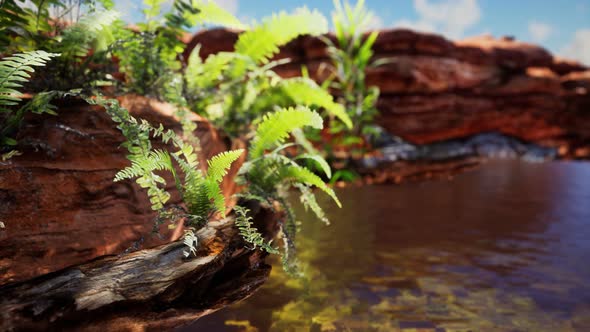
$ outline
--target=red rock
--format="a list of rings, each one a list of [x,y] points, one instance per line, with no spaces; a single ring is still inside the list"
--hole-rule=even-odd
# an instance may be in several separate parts
[[[571,72],[561,77],[561,82],[564,88],[573,92],[579,95],[587,95],[590,90],[590,69],[585,71]]]
[[[510,37],[494,38],[490,36],[480,36],[454,42],[435,34],[420,33],[405,29],[381,30],[374,46],[375,58],[390,59],[392,63],[367,71],[367,83],[381,88],[378,123],[394,134],[416,143],[431,143],[441,140],[458,138],[487,131],[496,131],[547,145],[564,144],[573,147],[583,145],[590,134],[590,126],[585,125],[590,121],[588,68],[576,62],[554,57],[544,48],[515,40]],[[300,76],[302,65],[307,67],[312,78],[322,82],[330,76],[330,69],[325,42],[315,37],[305,36],[284,47],[284,53],[276,57],[292,57],[293,62],[274,68],[283,77]],[[230,50],[239,32],[223,30],[197,33],[186,49],[190,49],[196,42],[202,43],[204,55],[221,50]],[[324,36],[336,40],[332,34]]]
[[[535,45],[517,41],[511,38],[495,38],[486,34],[485,36],[474,37],[455,42],[459,58],[465,61],[489,61],[503,67],[512,68],[524,68],[533,66],[540,67],[550,67],[553,63],[553,58],[550,53],[543,48]],[[466,50],[472,49],[476,50],[480,59],[476,59],[472,56],[468,56],[469,52],[464,52],[464,48]]]
[[[551,65],[551,69],[555,72],[560,75],[564,75],[570,73],[570,72],[581,71],[588,69],[587,67],[576,61],[561,58],[556,56],[553,60],[553,64]]]
[[[193,37],[187,44],[184,52],[183,53],[183,57],[186,61],[190,56],[192,52],[197,45],[201,45],[200,54],[203,59],[207,58],[210,54],[214,54],[223,51],[233,51],[233,46],[237,40],[239,32],[240,31],[227,29],[212,29],[210,30],[204,30],[196,33]]]
[[[28,142],[28,148],[19,148],[24,155],[14,157],[10,162],[0,164],[0,219],[6,226],[0,233],[0,284],[24,280],[87,261],[99,256],[120,253],[143,236],[146,240],[144,245],[148,247],[161,243],[156,237],[150,236],[154,216],[145,193],[132,181],[112,182],[116,172],[130,163],[126,158],[127,150],[119,147],[124,139],[104,111],[78,102],[60,107],[59,116],[35,115],[27,118],[26,125],[19,134],[23,142]],[[124,97],[121,104],[130,106],[131,113],[154,123],[163,123],[167,128],[179,129],[179,123],[160,104],[141,97]],[[228,148],[222,139],[205,121],[199,121],[196,133],[203,147],[202,160]],[[167,232],[163,240],[168,241],[174,234]],[[227,194],[236,188],[229,187],[225,188]],[[171,201],[178,201],[178,195],[174,195]]]
[[[462,89],[468,89],[490,84],[498,80],[502,73],[498,67],[492,66],[481,66],[459,61],[456,59],[431,56],[410,56],[405,55],[392,57],[390,64],[371,70],[367,73],[367,84],[379,86],[382,94],[436,93]]]

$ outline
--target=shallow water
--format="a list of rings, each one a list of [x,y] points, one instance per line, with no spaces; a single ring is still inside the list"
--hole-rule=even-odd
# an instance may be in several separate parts
[[[288,278],[276,261],[269,281],[249,299],[204,318],[182,331],[493,331],[590,331],[590,163],[558,162],[538,164],[519,161],[496,161],[447,181],[342,189],[338,193],[345,208],[328,208],[332,226],[326,226],[300,211],[303,229],[298,235],[299,259],[306,274],[304,279]],[[324,206],[330,206],[328,200],[323,200]]]

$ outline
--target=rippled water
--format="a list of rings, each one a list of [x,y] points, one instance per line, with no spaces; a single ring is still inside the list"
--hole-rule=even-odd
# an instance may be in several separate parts
[[[394,186],[369,186],[338,191],[345,208],[329,208],[332,225],[327,227],[300,211],[304,229],[298,235],[299,257],[308,278],[296,279],[287,277],[276,262],[270,280],[250,298],[203,319],[182,331],[539,331],[590,331],[590,163],[558,162],[537,164],[515,161],[491,162],[477,170],[457,176],[454,180]]]

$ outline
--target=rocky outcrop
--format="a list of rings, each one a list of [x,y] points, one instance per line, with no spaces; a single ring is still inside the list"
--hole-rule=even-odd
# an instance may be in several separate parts
[[[128,165],[126,149],[120,147],[123,137],[103,110],[91,107],[80,101],[70,100],[63,103],[58,109],[59,116],[33,115],[26,119],[24,128],[19,132],[20,144],[18,148],[22,155],[0,164],[0,219],[6,226],[0,230],[0,285],[20,281],[82,263],[103,255],[118,254],[140,242],[143,247],[151,247],[175,238],[175,234],[163,229],[163,240],[151,235],[154,214],[145,193],[132,181],[113,182],[115,172]],[[180,125],[173,116],[169,106],[141,97],[128,96],[121,98],[121,103],[128,108],[133,115],[146,119],[152,123],[161,123],[168,128],[179,129]],[[197,119],[198,127],[195,133],[200,139],[203,150],[201,154],[202,165],[206,165],[205,159],[229,148],[229,144],[205,120]],[[230,194],[235,190],[233,182],[225,181],[225,193]],[[177,193],[171,201],[179,201]]]
[[[0,330],[5,331],[156,331],[169,330],[188,323],[252,294],[268,277],[271,268],[263,262],[266,252],[247,249],[233,222],[231,217],[218,221],[213,221],[197,232],[200,244],[195,256],[185,257],[183,252],[187,249],[180,240],[151,249],[146,249],[118,257],[114,256],[105,257],[24,282],[0,288]],[[277,214],[251,201],[247,203],[260,230],[271,229],[277,225]]]
[[[376,59],[389,59],[389,64],[370,70],[367,74],[368,83],[380,87],[381,95],[378,106],[381,112],[377,122],[390,133],[415,144],[428,144],[455,139],[465,139],[474,135],[491,132],[557,149],[559,157],[590,158],[590,110],[589,69],[581,64],[554,57],[541,47],[506,38],[478,37],[454,42],[437,35],[418,33],[406,29],[381,31],[374,47]],[[277,73],[285,77],[299,76],[302,65],[307,65],[312,76],[320,81],[329,75],[327,68],[327,51],[323,42],[314,37],[301,37],[284,47],[277,58],[291,57],[291,63],[276,68]],[[197,33],[188,44],[186,55],[196,44],[201,44],[201,55],[205,57],[212,53],[230,50],[239,32],[220,29]]]

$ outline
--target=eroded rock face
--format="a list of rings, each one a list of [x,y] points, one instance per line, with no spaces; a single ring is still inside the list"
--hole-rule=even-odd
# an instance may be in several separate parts
[[[590,104],[589,69],[578,63],[554,57],[543,48],[508,38],[476,37],[454,42],[437,35],[420,33],[402,29],[381,31],[374,47],[376,59],[389,58],[390,64],[368,71],[367,76],[368,83],[380,87],[381,95],[378,105],[380,112],[377,122],[390,133],[415,144],[429,144],[452,139],[462,139],[482,133],[494,132],[559,150],[559,157],[590,158]],[[293,61],[275,70],[286,78],[300,75],[302,65],[306,65],[312,77],[320,81],[328,77],[330,71],[326,69],[327,51],[323,42],[314,37],[301,37],[284,47],[277,58],[289,57]],[[197,33],[188,45],[186,55],[196,44],[201,44],[201,55],[205,56],[220,51],[230,51],[239,32],[220,29]]]
[[[129,164],[126,158],[127,150],[118,146],[123,142],[123,137],[103,110],[91,107],[78,100],[70,101],[59,108],[59,116],[30,116],[20,134],[22,144],[18,148],[24,155],[15,157],[8,162],[0,164],[0,219],[5,225],[5,229],[0,230],[0,284],[24,280],[87,261],[102,255],[121,253],[143,237],[143,247],[150,247],[171,239],[175,234],[165,232],[162,240],[150,235],[154,214],[144,191],[132,181],[112,182],[116,172]],[[168,128],[179,129],[180,125],[173,117],[169,106],[145,98],[129,96],[121,99],[122,105],[126,106],[134,116],[146,119],[154,124],[161,123]],[[200,156],[203,161],[215,154],[227,150],[228,145],[209,124],[201,119],[195,133],[200,139],[203,150]],[[230,182],[225,182],[225,193],[230,194],[234,189]],[[177,202],[179,198],[177,192],[171,200]]]
[[[181,240],[150,249],[145,249],[118,257],[110,256],[104,257],[23,282],[0,287],[0,330],[5,331],[165,331],[183,325],[249,296],[265,282],[270,272],[270,266],[263,263],[267,253],[261,250],[251,250],[247,247],[232,220],[234,216],[211,222],[197,232],[200,244],[194,255],[186,259],[183,253],[186,249]],[[249,208],[258,228],[268,240],[278,231],[277,226],[282,215],[255,202],[243,202]]]

